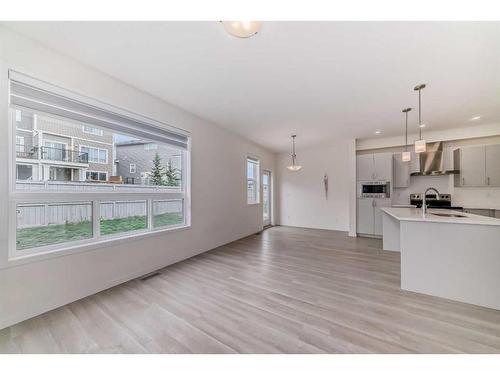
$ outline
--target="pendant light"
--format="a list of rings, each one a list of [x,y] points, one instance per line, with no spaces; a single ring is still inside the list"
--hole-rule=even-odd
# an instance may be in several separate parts
[[[405,150],[402,154],[402,161],[405,162],[409,162],[411,159],[411,154],[408,150],[408,112],[412,110],[412,108],[406,108],[401,111],[406,114],[405,115]]]
[[[294,172],[297,171],[298,171],[303,167],[301,166],[296,164],[295,142],[296,135],[292,135],[292,148],[291,161],[291,165],[287,166],[287,169]]]
[[[418,153],[426,152],[426,141],[422,139],[422,130],[423,128],[421,118],[421,90],[425,88],[426,86],[425,84],[421,84],[414,87],[414,91],[418,91],[419,99],[419,111],[418,115],[419,129],[419,138],[420,139],[415,142],[415,152]]]

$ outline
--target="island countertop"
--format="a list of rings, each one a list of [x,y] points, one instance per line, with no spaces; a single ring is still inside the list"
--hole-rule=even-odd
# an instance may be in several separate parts
[[[428,209],[425,217],[422,216],[422,208],[416,208],[390,207],[380,208],[384,212],[396,219],[402,221],[436,222],[437,223],[465,224],[482,225],[487,225],[500,226],[500,219],[472,214],[458,211],[441,209]],[[464,216],[465,217],[446,217],[435,215],[440,213],[448,214],[452,214]]]

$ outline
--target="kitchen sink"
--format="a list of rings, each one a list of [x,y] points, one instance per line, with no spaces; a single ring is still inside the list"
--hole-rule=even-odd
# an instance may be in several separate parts
[[[467,216],[459,214],[447,213],[431,213],[431,215],[439,216],[444,217],[449,217],[462,218],[466,218]]]

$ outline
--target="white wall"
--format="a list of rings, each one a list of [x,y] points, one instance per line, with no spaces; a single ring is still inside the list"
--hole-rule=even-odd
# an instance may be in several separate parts
[[[260,205],[248,206],[246,202],[246,157],[248,153],[259,156],[262,168],[275,172],[275,158],[274,154],[219,127],[112,78],[102,73],[43,47],[43,46],[0,27],[0,62],[13,66],[39,78],[103,101],[187,130],[192,132],[192,228],[169,233],[151,235],[141,239],[134,239],[107,245],[90,251],[61,256],[7,268],[0,269],[0,328],[7,326],[154,270],[256,232],[262,229],[262,209]],[[7,213],[8,154],[6,86],[2,83],[0,101],[0,210]],[[7,261],[7,215],[1,215],[0,220],[0,265]]]
[[[290,162],[290,153],[278,154],[276,169],[277,167],[279,185],[277,193],[279,202],[278,206],[281,225],[345,231],[349,231],[350,221],[350,196],[353,185],[351,180],[355,174],[350,170],[353,160],[350,156],[350,152],[354,153],[353,141],[340,141],[332,145],[297,151],[298,163],[303,166],[302,170],[295,172],[288,171],[286,167]],[[329,178],[329,184],[328,199],[325,198],[323,179],[325,172]]]

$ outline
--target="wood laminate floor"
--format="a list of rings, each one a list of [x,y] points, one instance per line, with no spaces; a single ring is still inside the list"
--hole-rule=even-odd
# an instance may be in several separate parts
[[[349,238],[340,232],[283,227],[274,227],[258,235],[248,237],[163,269],[160,275],[144,281],[135,280],[94,295],[0,331],[0,352],[43,353],[369,353],[500,353],[500,311],[493,310],[404,291],[399,289],[400,267],[399,254],[381,251],[381,240]]]

